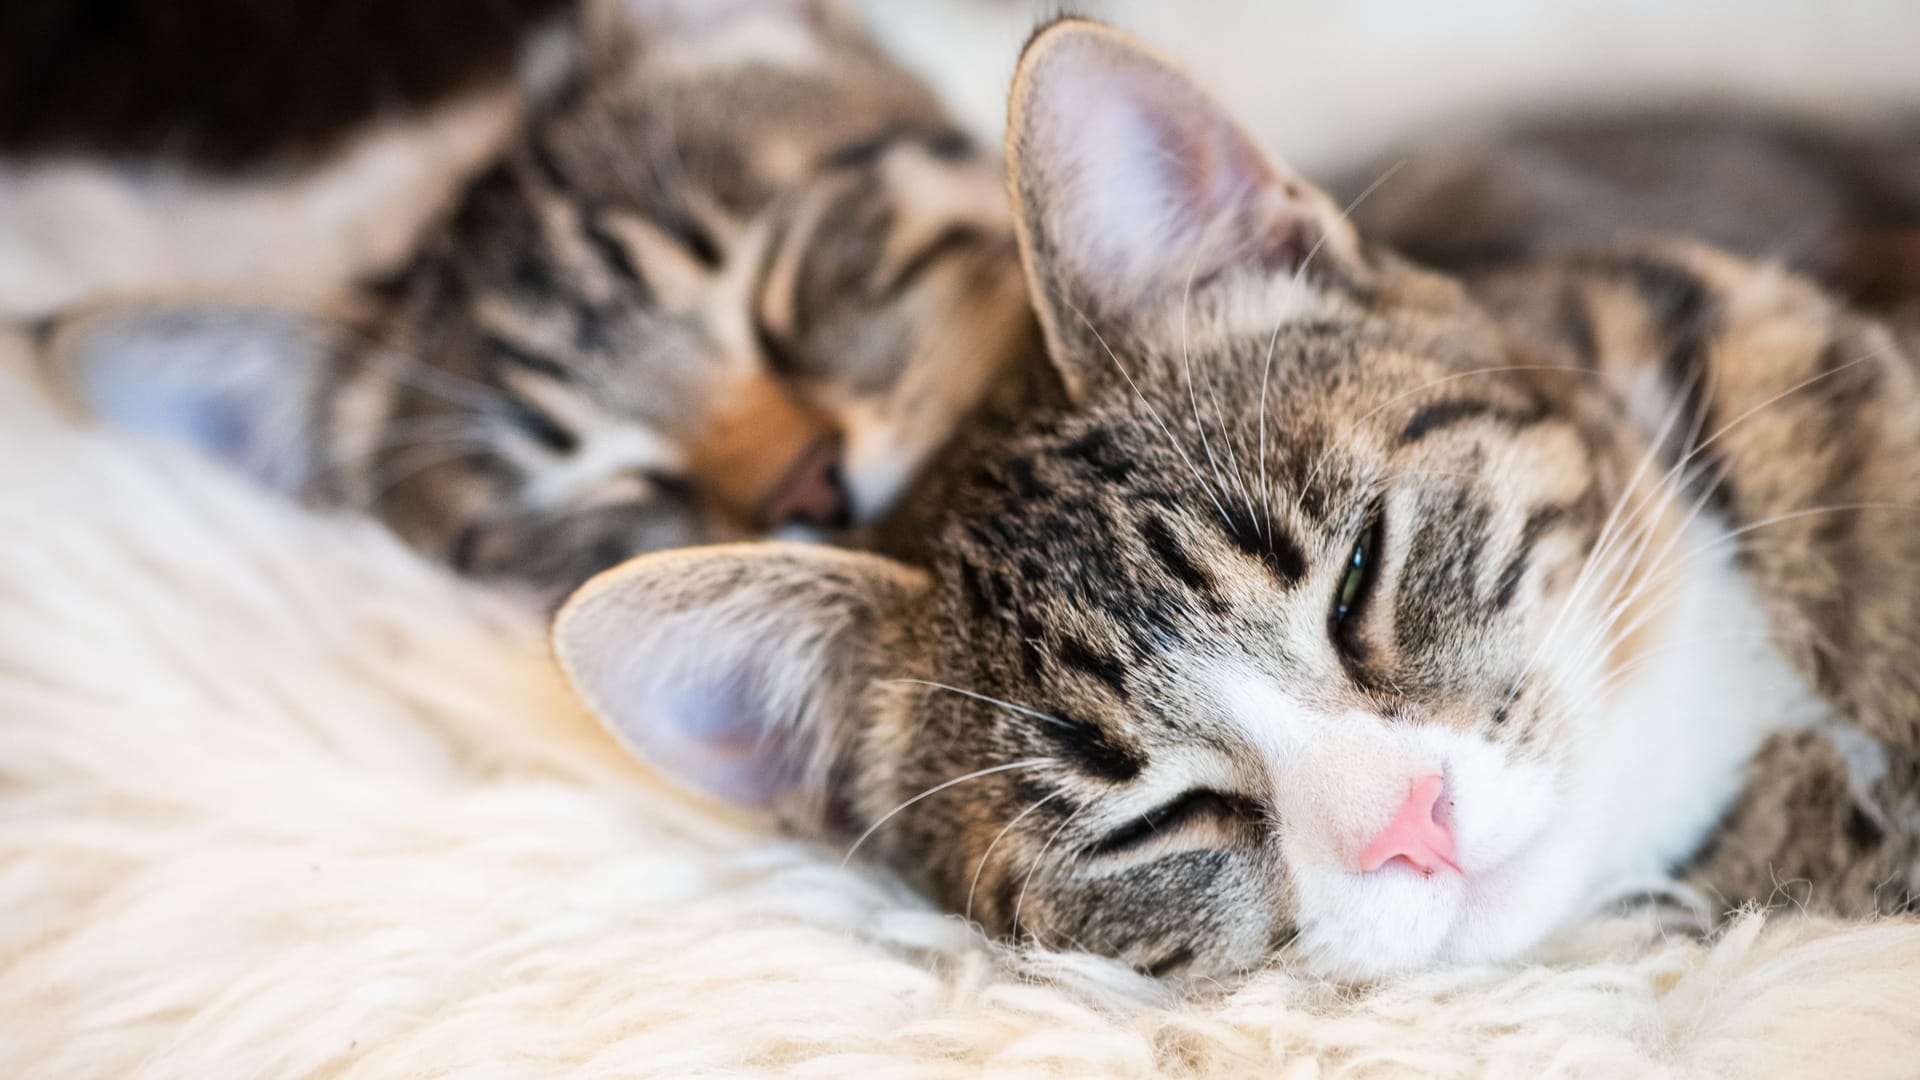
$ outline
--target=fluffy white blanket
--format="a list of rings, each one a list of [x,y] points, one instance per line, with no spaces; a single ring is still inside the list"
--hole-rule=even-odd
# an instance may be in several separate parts
[[[1647,946],[1644,928],[1625,921],[1589,927],[1557,945],[1552,965],[1431,974],[1356,993],[1272,971],[1243,986],[1171,993],[1103,960],[998,949],[886,879],[681,798],[626,760],[567,697],[534,617],[446,578],[366,523],[320,519],[255,493],[186,454],[66,425],[0,369],[0,851],[0,1063],[11,1077],[811,1076],[1728,1075],[1912,1076],[1920,1067],[1920,926],[1747,921],[1710,947],[1679,941]]]
[[[252,492],[186,455],[66,426],[0,367],[0,1074],[8,1077],[867,1076],[1913,1076],[1920,1073],[1920,927],[1748,920],[1712,945],[1659,941],[1631,921],[1592,925],[1558,943],[1541,966],[1450,972],[1349,992],[1274,971],[1240,986],[1172,993],[1101,960],[999,950],[887,879],[679,797],[620,756],[559,685],[537,621],[422,564],[368,524],[321,520]],[[1328,6],[1306,28],[1315,48],[1291,48],[1306,8],[1244,2],[1196,20],[1183,4],[1113,3],[1132,24],[1197,60],[1294,153],[1311,158],[1389,134],[1439,99],[1531,100],[1491,74],[1551,90],[1561,71],[1586,88],[1790,83],[1801,101],[1824,101],[1853,86],[1913,87],[1911,8],[1881,4],[1873,20],[1815,18],[1816,7],[1713,3],[1729,33],[1683,50],[1598,48],[1592,28],[1624,24],[1618,3],[1554,6],[1555,18],[1487,0],[1477,21],[1458,10],[1381,36],[1376,5]],[[499,121],[478,115],[438,136],[374,140],[331,172],[299,187],[230,186],[207,192],[80,171],[0,174],[0,312],[30,312],[104,289],[229,283],[316,289],[402,240],[420,188],[483,145]],[[1033,4],[864,2],[902,47],[920,58],[986,127]],[[1804,55],[1809,25],[1821,26],[1827,65],[1753,65],[1753,56]],[[1633,0],[1646,38],[1668,44],[1661,0]],[[376,189],[394,222],[365,210]]]

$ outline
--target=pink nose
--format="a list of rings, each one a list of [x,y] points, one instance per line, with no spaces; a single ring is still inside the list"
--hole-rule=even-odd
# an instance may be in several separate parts
[[[1424,874],[1430,875],[1443,866],[1461,872],[1455,860],[1455,844],[1449,829],[1436,817],[1436,808],[1444,786],[1442,777],[1435,775],[1415,779],[1411,782],[1407,796],[1389,823],[1360,852],[1358,869],[1369,873],[1396,859],[1402,859]]]
[[[763,501],[758,515],[766,527],[799,524],[830,528],[843,528],[850,524],[851,509],[841,470],[841,453],[837,439],[829,437],[817,441],[799,456]]]

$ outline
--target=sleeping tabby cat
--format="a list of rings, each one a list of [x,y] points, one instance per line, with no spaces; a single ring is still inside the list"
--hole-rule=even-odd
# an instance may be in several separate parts
[[[831,528],[874,515],[1015,359],[1038,351],[997,166],[954,128],[926,88],[882,56],[846,13],[824,0],[629,0],[595,8],[582,69],[552,100],[538,104],[498,161],[475,178],[409,265],[340,320],[262,308],[169,305],[81,314],[49,328],[48,368],[70,397],[111,422],[194,442],[318,503],[372,511],[418,547],[474,575],[561,592],[637,551],[761,534],[791,524]]]
[[[1677,240],[1491,263],[1462,278],[1417,267],[1353,228],[1335,203],[1266,153],[1182,70],[1111,29],[1065,19],[1030,41],[1012,88],[1009,157],[1021,251],[1065,398],[980,425],[902,506],[877,555],[773,544],[655,554],[596,577],[559,614],[555,645],[581,695],[635,751],[687,782],[885,863],[995,933],[1111,953],[1153,973],[1219,974],[1280,960],[1341,979],[1512,956],[1582,913],[1680,877],[1717,909],[1781,896],[1846,914],[1906,911],[1920,888],[1920,368],[1885,329],[1790,272]]]

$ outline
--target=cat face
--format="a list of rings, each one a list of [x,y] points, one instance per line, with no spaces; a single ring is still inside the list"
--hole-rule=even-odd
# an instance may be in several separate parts
[[[892,557],[748,546],[638,560],[598,578],[572,599],[555,626],[559,654],[585,698],[636,751],[701,789],[775,812],[880,858],[992,931],[1118,955],[1152,972],[1226,973],[1276,956],[1341,978],[1505,956],[1537,940],[1580,901],[1611,793],[1581,769],[1600,733],[1605,682],[1633,618],[1602,606],[1625,562],[1588,563],[1618,496],[1640,483],[1580,387],[1506,337],[1453,282],[1412,268],[1361,240],[1324,196],[1263,153],[1185,74],[1109,29],[1065,20],[1035,36],[1014,83],[1009,155],[1023,257],[1068,404],[1037,408],[956,453],[890,530]]]
[[[767,0],[711,6],[635,1],[621,6],[574,83],[535,109],[516,145],[465,189],[451,215],[352,326],[197,311],[148,325],[169,346],[115,359],[139,333],[106,335],[84,379],[96,404],[142,397],[139,417],[242,460],[272,455],[278,478],[325,502],[373,510],[415,545],[476,576],[562,590],[637,552],[764,534],[792,526],[834,530],[876,515],[1014,357],[1038,351],[998,167],[951,127],[927,89],[888,62],[834,5]],[[185,399],[171,417],[151,407],[151,385],[165,366]],[[236,351],[279,356],[236,380]],[[293,439],[284,420],[306,414]]]

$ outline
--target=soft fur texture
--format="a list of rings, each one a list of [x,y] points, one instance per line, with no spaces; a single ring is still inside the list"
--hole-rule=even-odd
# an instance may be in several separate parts
[[[1114,965],[1075,956],[1008,956],[885,879],[688,802],[640,772],[565,696],[532,619],[445,579],[371,525],[314,519],[189,456],[59,424],[12,380],[0,387],[0,518],[0,954],[0,1055],[15,1076],[906,1075],[1770,1075],[1903,1076],[1920,1056],[1920,927],[1747,921],[1709,948],[1681,939],[1643,947],[1645,928],[1625,921],[1591,927],[1558,944],[1557,966],[1457,971],[1342,992],[1277,972],[1184,1002]]]
[[[1745,922],[1709,948],[1680,940],[1646,947],[1635,923],[1594,926],[1559,944],[1560,966],[1426,975],[1356,995],[1270,973],[1228,996],[1177,1003],[1109,963],[1069,957],[1008,958],[875,875],[837,869],[838,854],[771,839],[653,784],[562,694],[534,622],[446,581],[370,526],[320,522],[181,454],[61,427],[0,379],[0,1064],[19,1077],[806,1075],[810,1076],[1769,1076],[1911,1076],[1920,1048],[1920,928]],[[1296,9],[1245,1],[1267,24],[1193,18],[1182,5],[1129,5],[1153,37],[1176,28],[1219,51],[1190,56],[1265,105],[1263,131],[1284,121],[1337,149],[1418,123],[1436,99],[1511,98],[1548,84],[1584,90],[1746,78],[1780,94],[1846,99],[1862,85],[1915,79],[1920,66],[1872,61],[1909,41],[1894,4],[1873,20],[1819,20],[1820,47],[1809,44],[1810,6],[1718,5],[1724,33],[1629,21],[1615,3],[1518,13],[1484,4],[1392,38],[1401,52],[1371,69],[1347,63],[1354,41],[1378,31],[1379,7],[1327,8],[1310,50],[1246,48]],[[308,294],[400,249],[423,187],[505,127],[492,106],[457,139],[394,129],[308,181],[208,188],[66,164],[0,176],[0,306],[39,312],[101,289],[234,281]],[[950,0],[939,8],[875,2],[991,121],[1030,13],[1021,6]],[[1299,110],[1276,83],[1318,87],[1315,110]],[[1758,64],[1752,57],[1818,54],[1819,65]],[[995,38],[976,21],[983,7],[1001,13]],[[1445,81],[1469,67],[1483,83]],[[1379,93],[1355,102],[1356,79]]]

